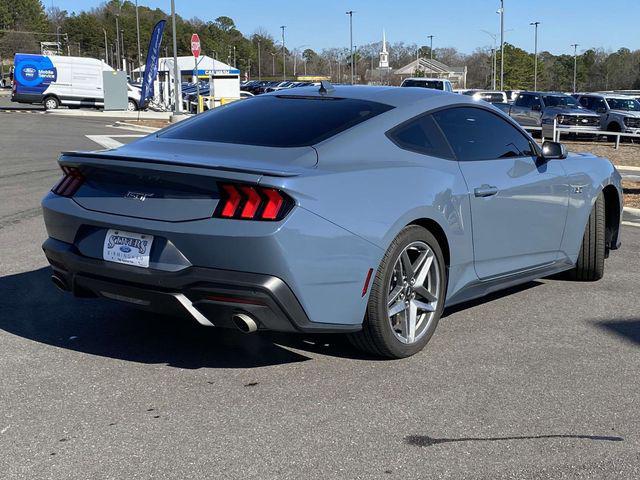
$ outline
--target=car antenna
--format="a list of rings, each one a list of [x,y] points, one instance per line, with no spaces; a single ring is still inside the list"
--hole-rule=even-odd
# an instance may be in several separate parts
[[[335,87],[328,81],[324,80],[320,82],[319,94],[326,94],[335,91]]]

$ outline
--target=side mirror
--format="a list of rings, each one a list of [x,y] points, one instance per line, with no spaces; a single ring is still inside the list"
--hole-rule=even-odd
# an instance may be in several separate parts
[[[602,114],[606,112],[606,108],[602,107],[600,107],[595,110],[596,112],[597,113]]]
[[[539,104],[535,104],[530,108],[534,111],[540,111],[542,110],[542,106]]]
[[[542,158],[545,160],[559,159],[563,159],[567,158],[568,154],[566,147],[562,143],[549,141],[545,141],[542,146]]]

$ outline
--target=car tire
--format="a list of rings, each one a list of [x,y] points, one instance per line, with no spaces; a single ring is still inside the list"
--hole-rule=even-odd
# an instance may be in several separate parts
[[[130,99],[128,99],[127,107],[127,111],[136,111],[138,110],[138,106],[136,102],[134,100]]]
[[[411,356],[423,349],[433,335],[444,307],[447,281],[447,274],[442,250],[436,238],[425,228],[413,224],[404,228],[393,241],[384,256],[373,280],[362,330],[348,336],[355,347],[367,353],[382,357],[397,359]],[[426,255],[422,265],[427,271],[421,285],[411,283],[412,278],[417,281],[420,277],[419,259],[422,254]],[[406,276],[403,257],[406,252],[408,261],[419,267]],[[391,304],[394,309],[407,304],[406,310],[391,316],[389,299],[398,298]],[[413,334],[411,338],[409,322],[412,307],[414,313]],[[433,310],[415,310],[415,304],[427,305]],[[427,302],[428,294],[436,300]],[[404,288],[405,290],[398,294],[396,290]]]
[[[593,207],[586,225],[581,246],[575,268],[568,272],[568,276],[571,280],[580,281],[596,281],[601,279],[604,274],[604,264],[606,255],[605,234],[605,202],[601,193],[597,199]]]
[[[50,96],[44,99],[44,106],[46,110],[54,110],[59,108],[60,104],[59,100],[54,96]]]

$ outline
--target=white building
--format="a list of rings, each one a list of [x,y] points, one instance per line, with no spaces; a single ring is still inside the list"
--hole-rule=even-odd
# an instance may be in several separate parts
[[[394,83],[399,83],[406,78],[418,76],[433,78],[438,78],[450,80],[454,88],[466,88],[467,66],[457,67],[450,67],[441,62],[427,58],[419,58],[393,72],[395,78]]]

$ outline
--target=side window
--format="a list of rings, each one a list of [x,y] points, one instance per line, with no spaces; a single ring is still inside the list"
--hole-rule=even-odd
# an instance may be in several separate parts
[[[592,104],[590,97],[581,97],[579,101],[580,104],[584,107],[588,109],[591,109],[591,102]]]
[[[601,108],[601,111],[606,111],[606,107],[605,100],[602,98],[594,98],[592,100],[590,109],[596,111]]]
[[[521,107],[527,108],[531,108],[532,104],[533,96],[528,94],[520,94],[517,99],[515,103],[516,106]]]
[[[531,108],[536,107],[542,107],[542,103],[540,97],[538,96],[531,96]]]
[[[499,116],[481,108],[455,107],[434,113],[433,117],[441,128],[459,161],[473,161],[505,158],[534,156],[536,153],[528,137],[507,121]]]
[[[446,140],[431,115],[426,115],[409,121],[402,124],[388,132],[388,137],[398,146],[403,149],[408,150],[427,155],[449,159],[453,159],[454,157]]]

